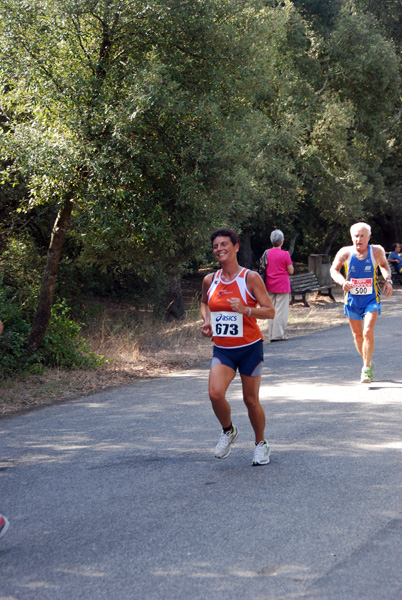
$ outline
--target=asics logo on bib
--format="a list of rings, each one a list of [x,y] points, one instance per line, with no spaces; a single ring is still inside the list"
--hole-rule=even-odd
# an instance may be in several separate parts
[[[220,314],[216,319],[216,322],[223,321],[227,321],[231,322],[232,321],[236,321],[237,319],[236,315],[230,316]]]

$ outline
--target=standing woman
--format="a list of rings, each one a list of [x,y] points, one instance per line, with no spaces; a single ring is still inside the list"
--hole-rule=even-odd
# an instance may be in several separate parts
[[[231,450],[231,446],[238,437],[238,430],[232,423],[230,406],[226,398],[226,392],[238,369],[241,377],[244,402],[248,410],[249,418],[255,434],[255,445],[252,464],[255,466],[269,464],[269,445],[265,437],[265,413],[259,399],[259,393],[263,360],[263,337],[255,319],[273,319],[275,311],[259,274],[238,265],[237,255],[239,250],[239,238],[235,232],[226,228],[215,231],[211,237],[213,252],[222,267],[215,273],[209,274],[204,278],[202,288],[201,313],[204,323],[201,328],[202,334],[213,339],[214,346],[209,381],[209,394],[214,412],[221,425],[222,429],[215,451],[215,458],[226,458]]]
[[[267,261],[265,282],[267,291],[270,298],[275,309],[275,318],[268,323],[268,337],[271,342],[286,340],[285,334],[287,326],[291,288],[289,275],[293,275],[294,269],[289,252],[282,250],[282,246],[284,242],[284,235],[282,231],[278,230],[274,230],[271,234],[270,239],[273,247],[267,252]]]

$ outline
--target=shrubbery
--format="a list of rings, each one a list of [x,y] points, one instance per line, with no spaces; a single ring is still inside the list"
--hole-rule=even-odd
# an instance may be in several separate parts
[[[103,365],[103,357],[96,356],[89,348],[85,339],[80,336],[80,325],[72,320],[69,315],[70,310],[64,301],[56,301],[53,307],[51,319],[44,341],[36,353],[31,353],[24,346],[24,342],[29,332],[32,315],[30,308],[23,304],[14,289],[8,286],[1,286],[0,291],[0,313],[4,326],[3,333],[0,338],[0,371],[3,376],[18,372],[42,373],[45,367],[56,367],[66,369],[76,368],[81,369],[94,368]]]

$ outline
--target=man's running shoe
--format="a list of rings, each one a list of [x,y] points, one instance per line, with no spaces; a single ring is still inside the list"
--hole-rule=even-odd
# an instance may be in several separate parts
[[[9,523],[6,517],[0,515],[0,538],[4,536],[9,527]]]
[[[361,377],[361,383],[370,383],[372,382],[373,374],[373,363],[371,363],[369,367],[364,367],[362,368]]]
[[[252,465],[255,466],[260,466],[268,464],[270,461],[270,448],[267,440],[259,442],[255,447]]]
[[[233,424],[233,431],[226,432],[226,433],[222,430],[217,444],[214,451],[215,457],[221,459],[225,458],[229,455],[231,450],[231,446],[236,440],[238,436],[238,430]]]

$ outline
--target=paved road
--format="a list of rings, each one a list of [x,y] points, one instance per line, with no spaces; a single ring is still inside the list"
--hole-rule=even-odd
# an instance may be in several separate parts
[[[224,597],[239,600],[402,600],[402,440],[401,309],[378,320],[375,356],[375,381],[370,385],[358,384],[360,365],[347,325],[277,344],[267,345],[262,395],[268,416],[272,461],[268,467],[251,468],[252,433],[244,408],[238,379],[232,384],[230,396],[240,437],[228,460],[215,460],[212,453],[219,431],[207,397],[208,364],[200,364],[199,369],[156,380],[141,381],[133,385],[0,421],[0,508],[11,520],[10,530],[0,543],[0,600],[113,600],[213,600]]]

